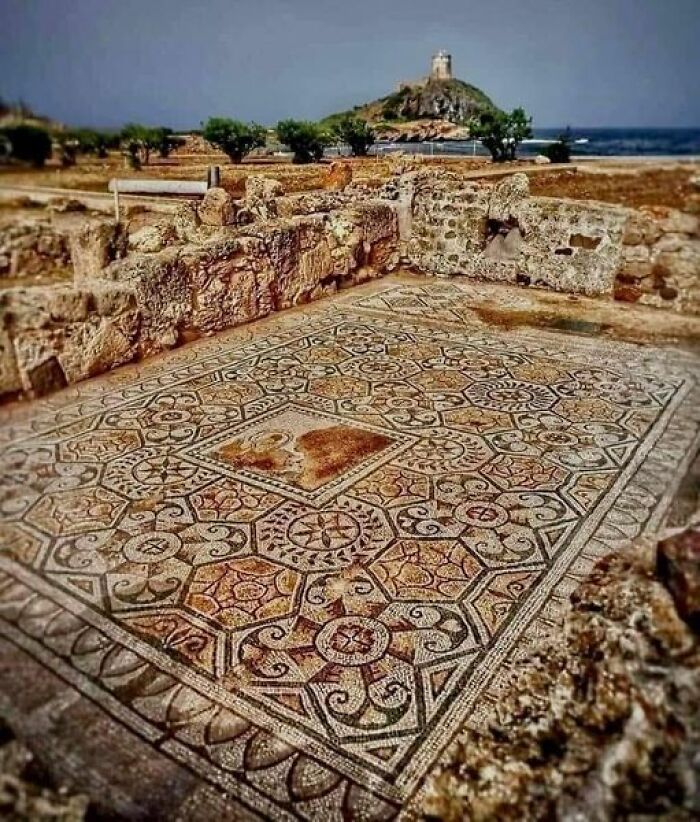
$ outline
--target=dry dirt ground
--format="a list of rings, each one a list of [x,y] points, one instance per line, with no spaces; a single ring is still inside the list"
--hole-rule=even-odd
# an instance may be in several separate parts
[[[65,169],[50,161],[44,169],[0,167],[0,185],[31,185],[106,192],[109,180],[115,177],[133,177],[205,180],[208,166],[216,164],[221,168],[223,186],[234,195],[243,194],[245,177],[252,175],[270,176],[280,180],[288,193],[323,188],[330,159],[322,163],[298,166],[281,157],[248,158],[240,165],[233,165],[219,152],[186,154],[175,151],[168,159],[155,158],[138,172],[125,168],[122,156],[114,151],[107,159],[81,158],[75,167]],[[630,206],[666,206],[688,211],[700,211],[700,197],[689,181],[698,171],[697,164],[667,163],[650,168],[648,163],[637,164],[587,161],[585,165],[579,164],[576,169],[549,171],[538,166],[531,176],[531,193],[538,195],[600,200]],[[521,161],[496,168],[485,158],[425,158],[421,161],[427,166],[439,166],[461,173],[493,172],[532,169],[532,163]],[[389,157],[373,158],[346,158],[352,165],[355,178],[380,182],[392,174],[392,162]]]

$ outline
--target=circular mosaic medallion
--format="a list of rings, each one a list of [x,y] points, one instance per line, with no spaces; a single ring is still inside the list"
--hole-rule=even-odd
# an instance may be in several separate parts
[[[495,528],[505,524],[508,520],[508,513],[501,505],[487,501],[470,501],[460,504],[455,510],[455,517],[458,521],[468,525],[484,528]]]
[[[389,631],[383,624],[373,619],[356,616],[349,616],[335,619],[325,625],[316,638],[315,642],[318,652],[327,660],[332,663],[350,667],[363,665],[376,661],[386,652],[390,639]]]
[[[154,532],[138,535],[128,540],[123,548],[123,553],[127,560],[136,563],[155,563],[169,558],[175,555],[181,547],[181,540],[176,534],[165,532]]]

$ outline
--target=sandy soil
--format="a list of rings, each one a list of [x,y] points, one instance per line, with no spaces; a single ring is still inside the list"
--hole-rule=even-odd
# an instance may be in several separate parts
[[[531,177],[531,191],[534,195],[565,197],[588,200],[593,199],[632,207],[651,206],[666,206],[700,214],[700,193],[690,185],[689,180],[700,171],[697,165],[686,164],[659,168],[638,167],[626,168],[603,166],[594,166],[589,170],[574,170],[540,174]]]

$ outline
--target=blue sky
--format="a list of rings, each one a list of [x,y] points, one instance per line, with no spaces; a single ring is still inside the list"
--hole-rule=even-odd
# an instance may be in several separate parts
[[[115,127],[129,120],[192,128],[211,115],[224,115],[271,124],[284,117],[316,118],[389,93],[397,81],[425,75],[431,53],[442,47],[452,53],[455,75],[484,89],[502,108],[524,105],[539,126],[700,126],[700,0],[419,0],[253,0],[0,0],[0,95],[9,99],[22,98],[41,111],[68,123]]]

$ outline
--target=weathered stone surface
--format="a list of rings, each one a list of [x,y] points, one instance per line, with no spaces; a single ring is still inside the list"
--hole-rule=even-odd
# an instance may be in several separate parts
[[[278,216],[283,216],[278,207],[278,201],[284,193],[283,184],[272,178],[254,175],[246,179],[244,205],[247,213],[251,215],[251,220],[245,221],[272,219]]]
[[[488,723],[478,730],[465,728],[429,781],[423,811],[428,817],[451,822],[465,820],[608,820],[639,817],[694,818],[700,811],[696,782],[697,742],[700,729],[700,646],[676,612],[668,593],[654,577],[642,546],[635,546],[633,551],[601,560],[587,580],[573,594],[571,611],[562,630],[545,639],[528,654],[513,660],[511,675],[502,683]]]
[[[12,339],[8,331],[0,328],[0,398],[4,395],[16,393],[22,390],[22,381],[17,364],[12,343]]]
[[[352,181],[353,177],[351,165],[347,162],[339,161],[335,161],[330,164],[324,183],[325,188],[332,191],[343,191]]]
[[[185,332],[209,333],[265,316],[273,310],[271,292],[272,273],[264,244],[258,238],[237,237],[227,239],[213,240],[203,246],[183,250],[181,263],[187,275],[187,287],[191,297],[191,307],[181,324]]]
[[[695,526],[670,536],[658,543],[657,568],[659,576],[671,593],[679,613],[691,626],[696,632],[700,632],[700,526]]]
[[[234,225],[236,221],[236,214],[237,210],[233,198],[224,189],[213,187],[208,190],[198,208],[198,216],[203,224],[211,226],[225,226]]]
[[[177,234],[172,223],[163,222],[145,226],[133,233],[129,234],[129,250],[142,253],[156,253],[177,240]]]
[[[539,154],[534,157],[534,163],[538,165],[546,165],[551,163],[551,159],[544,155]]]
[[[256,175],[251,175],[245,179],[245,200],[256,200],[268,201],[284,195],[284,189],[281,183],[277,179]]]
[[[491,193],[488,214],[489,219],[504,222],[517,219],[517,214],[524,201],[529,197],[530,190],[528,177],[523,173],[517,173],[506,178],[495,186]]]
[[[173,346],[178,342],[180,329],[184,327],[191,305],[191,294],[187,272],[181,259],[179,250],[169,248],[157,254],[134,254],[123,260],[115,263],[103,272],[104,279],[126,286],[133,291],[141,314],[138,343],[139,354],[145,356]]]
[[[128,234],[123,225],[114,221],[100,221],[89,223],[71,233],[70,240],[71,254],[76,281],[96,276],[113,261],[123,258],[126,254],[128,249]]]
[[[0,276],[5,277],[31,276],[52,273],[58,268],[68,267],[70,260],[70,252],[68,239],[64,233],[56,229],[48,220],[40,219],[7,224],[0,226]]]

